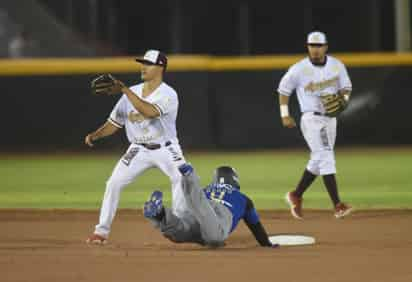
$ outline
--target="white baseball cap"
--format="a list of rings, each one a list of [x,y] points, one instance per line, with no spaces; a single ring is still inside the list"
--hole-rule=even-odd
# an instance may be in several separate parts
[[[136,61],[141,63],[146,64],[156,65],[163,66],[165,69],[167,66],[167,58],[165,54],[160,51],[156,50],[148,50],[144,55],[142,58],[136,58]]]
[[[324,45],[328,43],[327,42],[326,35],[322,32],[318,31],[314,31],[314,32],[309,33],[307,37],[307,44],[320,44]]]

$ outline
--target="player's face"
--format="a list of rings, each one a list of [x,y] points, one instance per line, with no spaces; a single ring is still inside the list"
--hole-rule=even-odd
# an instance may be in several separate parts
[[[142,64],[141,71],[141,77],[143,81],[149,81],[160,76],[162,76],[163,70],[163,69],[161,66],[148,64]]]
[[[328,47],[327,45],[313,44],[311,44],[307,46],[309,55],[312,61],[322,63],[324,60]]]

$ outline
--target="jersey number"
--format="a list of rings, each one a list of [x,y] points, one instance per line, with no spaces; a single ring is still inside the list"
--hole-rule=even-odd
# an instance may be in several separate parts
[[[219,201],[223,200],[224,196],[226,192],[224,191],[217,192],[213,191],[212,193],[211,191],[210,198],[213,200],[215,200],[219,202]]]

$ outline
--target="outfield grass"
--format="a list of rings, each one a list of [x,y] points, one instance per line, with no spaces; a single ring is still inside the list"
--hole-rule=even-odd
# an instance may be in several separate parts
[[[121,153],[106,155],[86,154],[39,155],[23,156],[0,155],[0,208],[75,208],[94,209],[99,208],[104,191],[104,185]],[[338,181],[342,198],[357,208],[412,208],[412,148],[394,150],[384,149],[342,149],[337,151]],[[308,155],[306,151],[267,151],[265,152],[218,153],[187,153],[186,157],[196,168],[204,185],[209,182],[214,168],[219,165],[229,164],[235,167],[240,174],[242,190],[249,194],[259,209],[286,209],[283,199],[284,194],[295,186],[301,175],[306,164]],[[153,169],[147,172],[124,190],[121,197],[120,208],[139,208],[155,187],[166,192],[166,203],[170,202],[170,187],[168,179],[157,170]],[[330,208],[331,204],[321,180],[319,178],[305,195],[305,207],[314,208]]]

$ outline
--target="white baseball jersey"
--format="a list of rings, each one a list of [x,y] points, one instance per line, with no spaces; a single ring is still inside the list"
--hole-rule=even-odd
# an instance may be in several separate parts
[[[160,116],[152,119],[147,119],[142,115],[138,111],[129,100],[126,95],[122,96],[115,106],[109,117],[108,121],[115,126],[120,128],[125,127],[127,137],[130,143],[159,143],[161,144],[167,141],[177,142],[176,124],[175,126],[178,108],[178,97],[176,91],[166,83],[162,82],[154,92],[147,97],[143,98],[142,95],[143,83],[129,87],[138,97],[145,101],[154,105],[160,111]]]
[[[324,113],[324,109],[321,102],[320,97],[321,96],[332,94],[337,94],[339,90],[352,90],[352,85],[346,69],[343,63],[337,59],[331,56],[326,56],[326,64],[322,66],[313,65],[308,57],[291,66],[287,72],[282,78],[279,84],[278,91],[281,95],[289,96],[296,90],[298,101],[300,106],[301,112],[317,112]]]

